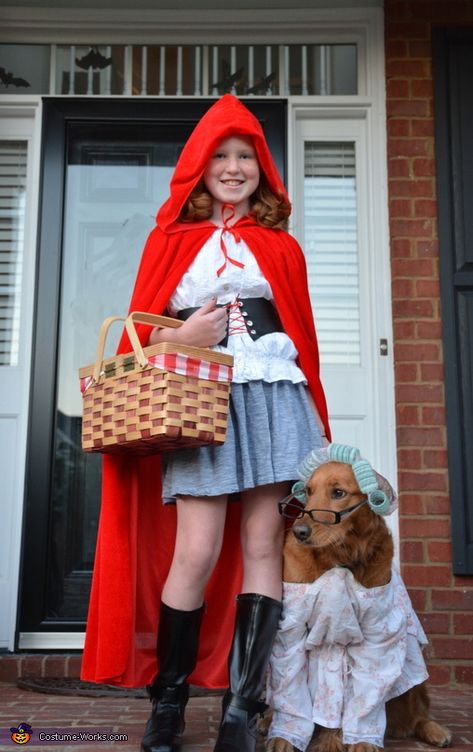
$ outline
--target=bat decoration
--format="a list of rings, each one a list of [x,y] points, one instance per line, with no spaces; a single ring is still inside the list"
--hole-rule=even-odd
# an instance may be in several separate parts
[[[212,84],[212,88],[217,88],[221,94],[230,92],[233,87],[239,85],[242,81],[244,77],[244,67],[239,68],[235,73],[231,73],[230,65],[224,60],[222,63],[222,79]]]
[[[30,87],[30,83],[24,79],[16,76],[11,72],[0,66],[0,82],[7,88],[11,85],[17,87]]]
[[[86,55],[81,58],[76,58],[75,62],[78,67],[84,70],[88,70],[89,68],[96,69],[104,69],[112,64],[112,57],[106,57],[102,55],[97,46],[93,46]]]
[[[265,77],[261,77],[252,87],[247,89],[248,94],[252,93],[253,94],[264,93],[268,91],[272,82],[276,77],[276,72],[272,72],[272,73]]]

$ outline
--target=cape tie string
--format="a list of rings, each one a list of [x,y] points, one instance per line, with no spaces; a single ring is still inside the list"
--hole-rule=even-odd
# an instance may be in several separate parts
[[[220,235],[220,247],[224,256],[224,262],[221,267],[217,271],[217,276],[220,276],[226,268],[228,262],[242,269],[244,268],[245,264],[238,261],[238,260],[231,258],[228,254],[224,239],[224,233],[228,232],[232,234],[237,244],[240,243],[241,237],[236,229],[231,226],[228,226],[228,222],[232,220],[235,216],[235,207],[231,204],[226,203],[222,205],[221,213],[223,225]],[[228,209],[230,212],[225,218],[225,213]]]

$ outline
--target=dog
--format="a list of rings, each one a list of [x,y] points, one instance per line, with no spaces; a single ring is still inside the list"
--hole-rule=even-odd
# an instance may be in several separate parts
[[[285,585],[285,601],[288,587],[297,595],[297,589],[304,583],[312,588],[325,581],[328,587],[318,595],[322,610],[327,602],[341,595],[346,596],[346,587],[359,590],[368,597],[390,592],[389,587],[395,572],[392,567],[394,549],[391,535],[380,511],[385,512],[396,496],[387,482],[373,471],[366,461],[360,461],[358,449],[331,444],[327,449],[326,458],[308,475],[306,466],[306,482],[299,484],[297,498],[301,501],[300,486],[304,486],[305,504],[302,508],[294,497],[289,497],[280,504],[280,512],[288,517],[291,505],[296,517],[286,535],[284,550],[283,578]],[[386,735],[395,738],[414,737],[430,745],[445,747],[451,744],[451,732],[429,717],[429,696],[425,680],[426,672],[420,674],[422,681],[384,703],[379,711],[384,719]],[[306,752],[376,752],[383,747],[383,736],[343,741],[342,730],[317,725]],[[282,634],[278,658],[277,649],[273,648],[270,672],[277,671],[278,660],[289,655],[288,662],[275,682],[276,686],[283,685],[288,672],[293,672],[294,681],[300,684],[304,664],[297,665],[298,657],[304,662],[303,650],[291,654]],[[290,743],[291,715],[283,736],[271,736],[266,743],[266,752],[294,752],[300,748]],[[349,635],[349,613],[345,608],[341,628]],[[343,658],[347,651],[349,636],[346,645],[333,645]],[[398,590],[412,607],[400,577],[396,575],[400,582]],[[341,617],[336,611],[333,619],[336,630]],[[357,672],[352,667],[353,682],[357,681]],[[420,623],[412,610],[412,619],[417,622],[421,633]],[[385,656],[385,664],[389,663],[389,646]],[[295,715],[300,715],[300,706],[296,704]],[[307,608],[306,596],[299,602]],[[314,726],[309,723],[308,740]],[[267,699],[272,706],[271,691]],[[395,610],[386,616],[392,619]],[[322,643],[316,650],[325,650]],[[389,489],[388,495],[379,488]],[[333,632],[333,626],[323,628]],[[384,669],[382,655],[380,665]],[[297,691],[304,693],[306,688]]]

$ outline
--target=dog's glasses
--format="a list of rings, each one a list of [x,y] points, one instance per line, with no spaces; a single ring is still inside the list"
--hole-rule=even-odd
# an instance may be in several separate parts
[[[365,499],[352,506],[341,511],[337,511],[324,509],[318,509],[306,510],[298,503],[293,503],[294,496],[290,495],[278,503],[279,513],[285,518],[293,520],[302,519],[306,514],[314,522],[326,525],[333,525],[341,523],[344,517],[354,511],[368,501]]]

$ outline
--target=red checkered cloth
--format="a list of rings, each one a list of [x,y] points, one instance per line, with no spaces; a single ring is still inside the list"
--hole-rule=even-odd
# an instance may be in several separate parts
[[[159,369],[175,373],[205,380],[223,382],[227,383],[232,381],[233,371],[232,367],[221,364],[202,360],[192,357],[174,353],[164,353],[148,357],[148,363],[153,366]],[[80,389],[83,394],[93,381],[93,376],[88,376],[80,379]]]

